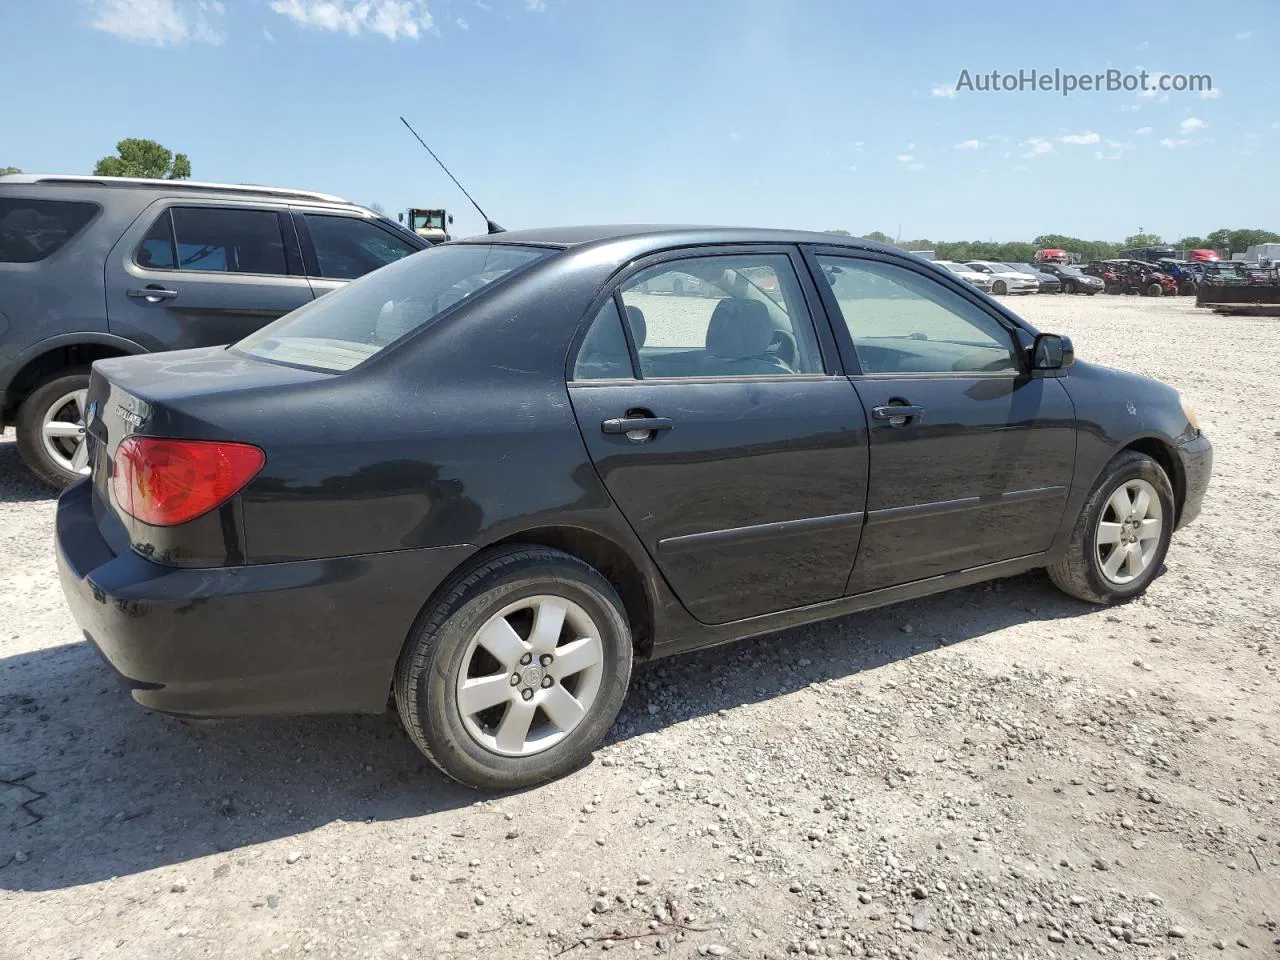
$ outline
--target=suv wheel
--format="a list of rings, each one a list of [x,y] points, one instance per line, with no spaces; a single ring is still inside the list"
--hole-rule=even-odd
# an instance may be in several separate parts
[[[88,368],[77,368],[58,373],[42,382],[20,406],[17,419],[17,443],[21,456],[33,473],[48,484],[61,489],[67,487],[89,473],[85,440],[85,410],[89,376]]]
[[[395,678],[395,701],[410,739],[446,774],[471,788],[496,792],[524,788],[564,774],[583,761],[607,732],[624,702],[634,655],[628,619],[614,589],[595,569],[570,554],[542,547],[518,547],[491,554],[454,581],[422,615],[400,658]]]

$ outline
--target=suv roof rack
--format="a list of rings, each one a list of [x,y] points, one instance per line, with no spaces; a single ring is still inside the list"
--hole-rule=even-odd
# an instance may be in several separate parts
[[[266,196],[291,197],[333,203],[351,204],[346,200],[337,196],[320,192],[249,184],[230,184],[195,181],[121,177],[106,177],[83,175],[45,175],[24,173],[0,176],[0,183],[31,184],[52,184],[149,187],[158,188],[177,188],[200,191],[248,194]]]

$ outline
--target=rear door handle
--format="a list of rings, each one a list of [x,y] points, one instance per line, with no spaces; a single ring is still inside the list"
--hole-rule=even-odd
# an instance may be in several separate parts
[[[146,299],[150,302],[159,302],[163,300],[173,299],[178,296],[178,291],[164,288],[156,286],[157,287],[135,288],[127,290],[127,295],[132,298]]]
[[[873,418],[879,420],[897,420],[923,416],[924,408],[918,405],[896,404],[875,406],[872,411]]]
[[[601,425],[602,432],[609,434],[626,434],[632,432],[669,430],[673,428],[673,422],[670,418],[656,417],[624,417],[604,420]]]

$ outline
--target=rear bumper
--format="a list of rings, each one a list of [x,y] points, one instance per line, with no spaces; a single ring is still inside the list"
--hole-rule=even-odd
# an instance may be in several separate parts
[[[56,550],[60,580],[72,612],[84,635],[126,682],[138,704],[160,711],[198,717],[285,713],[381,712],[386,706],[396,659],[417,615],[432,592],[475,548],[466,545],[306,561],[214,568],[177,568],[154,563],[130,551],[116,556],[101,536],[92,514],[90,484],[80,483],[63,494],[57,507]]]
[[[1200,513],[1212,471],[1213,453],[1211,442],[1201,433],[1196,438],[1177,445],[1176,450],[1181,463],[1185,484],[1185,495],[1177,526],[1180,528],[1195,520]]]

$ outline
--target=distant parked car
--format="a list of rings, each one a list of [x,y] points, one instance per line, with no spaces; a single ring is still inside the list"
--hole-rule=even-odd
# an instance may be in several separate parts
[[[966,266],[991,278],[992,286],[991,292],[996,295],[1037,293],[1039,289],[1039,281],[1037,277],[1011,268],[1006,264],[992,261],[972,260],[964,262]]]
[[[1093,295],[1103,291],[1105,284],[1101,277],[1088,274],[1074,266],[1046,262],[1039,265],[1044,272],[1053,274],[1060,280],[1062,292],[1069,294],[1079,293],[1089,295]]]
[[[991,275],[975,270],[955,261],[943,260],[932,261],[984,292],[991,293],[993,279]]]
[[[1029,274],[1037,279],[1039,285],[1038,292],[1043,293],[1061,293],[1061,282],[1055,274],[1026,263],[1005,263],[1012,269]]]
[[[18,450],[33,472],[54,486],[66,486],[90,470],[85,451],[85,399],[91,363],[107,357],[230,343],[346,282],[429,246],[428,242],[373,212],[331,195],[290,189],[180,181],[34,175],[0,176],[0,426],[16,425]]]

